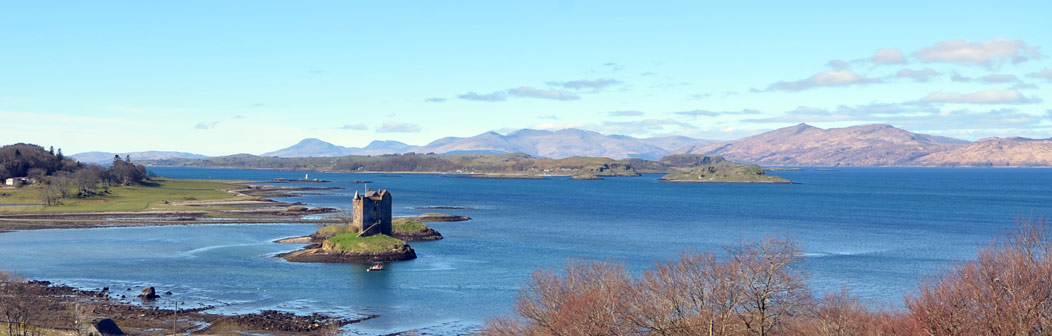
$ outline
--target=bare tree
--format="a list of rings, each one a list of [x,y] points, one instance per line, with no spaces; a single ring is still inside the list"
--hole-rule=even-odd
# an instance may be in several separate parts
[[[792,264],[800,259],[800,249],[795,242],[770,238],[766,238],[757,243],[745,243],[726,249],[731,256],[730,264],[733,274],[732,280],[736,282],[745,298],[736,313],[748,332],[759,335],[766,335],[781,328],[785,319],[791,317],[798,311],[806,309],[805,305],[811,302],[809,295],[810,291],[802,277],[791,272],[790,268]]]
[[[1052,261],[1049,257],[1051,252],[1047,234],[1048,224],[1046,219],[1029,216],[1018,216],[1016,222],[1016,228],[1008,237],[980,250],[976,260],[961,264],[948,274],[934,281],[922,285],[918,294],[907,298],[906,302],[911,318],[929,334],[1052,335]]]
[[[535,271],[532,280],[522,292],[515,308],[517,313],[527,322],[504,319],[490,321],[482,334],[489,335],[621,335],[639,334],[639,331],[626,319],[628,296],[631,292],[631,281],[629,275],[621,265],[599,262],[592,263],[572,263],[565,267],[563,276],[559,276],[549,271]]]
[[[54,318],[53,313],[61,309],[57,300],[47,293],[45,285],[29,281],[23,278],[12,276],[6,273],[0,272],[0,312],[7,325],[8,335],[18,335],[25,336],[34,335],[39,332],[38,327],[44,323],[50,318]]]

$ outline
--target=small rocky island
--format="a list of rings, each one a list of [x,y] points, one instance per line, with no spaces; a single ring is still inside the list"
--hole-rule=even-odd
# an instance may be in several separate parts
[[[291,262],[359,263],[398,261],[416,259],[416,253],[406,241],[425,241],[442,239],[442,235],[422,222],[434,222],[462,221],[471,219],[463,216],[429,213],[414,217],[400,218],[392,218],[391,213],[392,198],[390,192],[382,189],[378,191],[367,190],[364,195],[355,193],[350,224],[342,224],[325,226],[310,236],[279,240],[278,243],[309,243],[304,249],[277,255]]]
[[[761,167],[753,165],[745,165],[729,161],[719,156],[706,156],[698,158],[700,160],[694,168],[674,171],[660,178],[661,181],[672,182],[715,183],[759,183],[788,184],[794,182],[777,176],[767,175]]]

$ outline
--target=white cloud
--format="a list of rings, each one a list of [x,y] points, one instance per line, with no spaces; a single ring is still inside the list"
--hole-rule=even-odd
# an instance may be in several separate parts
[[[689,111],[684,111],[674,112],[674,114],[692,117],[707,116],[717,116],[721,113],[705,110],[691,110]]]
[[[640,116],[644,114],[643,112],[639,111],[610,111],[612,112],[608,112],[608,115],[616,117],[636,116]]]
[[[931,77],[939,75],[939,73],[934,70],[929,68],[924,68],[926,69],[919,70],[903,69],[898,71],[895,76],[899,78],[909,78],[914,80],[918,82],[925,82],[929,81]]]
[[[198,123],[195,127],[196,130],[211,130],[215,129],[215,128],[219,122],[217,121],[214,121],[210,122],[204,122]]]
[[[557,100],[564,101],[580,99],[580,97],[571,92],[552,89],[548,90],[534,88],[526,86],[523,86],[515,89],[508,90],[509,94],[522,97]]]
[[[360,124],[346,124],[340,127],[341,130],[365,130],[369,128],[366,125],[362,124],[358,123]]]
[[[654,132],[664,131],[668,128],[685,129],[695,129],[696,127],[683,122],[671,119],[646,119],[644,120],[617,122],[607,121],[596,127],[601,132],[609,134],[619,134],[643,136],[652,134]]]
[[[951,103],[974,104],[1024,104],[1037,102],[1037,99],[1025,97],[1017,91],[1011,90],[986,90],[972,93],[959,93],[937,92],[929,94],[921,99],[920,102],[931,103]]]
[[[1009,83],[1018,82],[1019,80],[1017,76],[1009,74],[992,74],[980,78],[980,81],[987,83]]]
[[[506,100],[506,94],[501,91],[494,92],[486,94],[479,94],[474,91],[459,95],[458,96],[459,99],[490,102],[502,101]]]
[[[421,129],[418,125],[410,123],[392,122],[386,122],[380,127],[376,130],[377,132],[392,133],[416,133],[421,132]]]
[[[915,57],[925,62],[942,62],[990,67],[1008,61],[1019,63],[1040,58],[1037,48],[1028,46],[1022,41],[1003,38],[997,38],[986,41],[977,42],[958,40],[939,42],[932,46],[924,48],[913,53]]]
[[[827,63],[827,65],[835,70],[840,70],[845,69],[849,67],[849,63],[842,60],[832,60]]]
[[[907,62],[903,54],[900,49],[894,48],[880,48],[870,60],[874,63],[883,65],[892,64],[898,64]]]
[[[622,83],[620,81],[612,79],[597,79],[593,80],[577,80],[560,82],[554,81],[545,83],[552,86],[562,87],[568,89],[592,89],[597,90]]]
[[[1043,68],[1043,70],[1039,72],[1032,73],[1027,75],[1028,78],[1043,79],[1052,82],[1052,69],[1048,68]]]
[[[822,72],[814,75],[806,79],[795,81],[784,81],[775,83],[769,86],[767,90],[799,91],[819,87],[836,87],[872,83],[881,82],[877,79],[868,79],[862,77],[853,71],[844,69],[846,70],[834,70]]]

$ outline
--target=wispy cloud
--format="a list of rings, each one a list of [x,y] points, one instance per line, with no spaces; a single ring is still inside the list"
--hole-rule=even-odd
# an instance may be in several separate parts
[[[547,85],[569,89],[579,90],[582,89],[587,89],[600,90],[611,86],[620,84],[620,81],[612,79],[597,79],[593,80],[575,80],[558,82],[560,81],[552,81],[546,82]]]
[[[721,113],[705,110],[691,110],[689,111],[685,111],[673,112],[674,114],[691,117],[708,116],[717,116]]]
[[[695,129],[696,127],[692,125],[672,119],[643,119],[645,120],[627,121],[608,121],[604,122],[598,127],[600,131],[606,133],[621,134],[638,135],[664,131],[669,128],[684,129]]]
[[[614,111],[608,112],[608,115],[616,117],[617,117],[640,116],[644,114],[644,113],[640,111],[636,111],[631,110],[627,111]]]
[[[1036,47],[1031,47],[1022,41],[1003,38],[997,38],[986,41],[977,42],[962,40],[956,40],[939,42],[932,46],[921,49],[913,53],[913,56],[924,62],[940,62],[991,67],[1007,61],[1018,63],[1040,58],[1040,53]]]
[[[923,103],[946,103],[969,104],[1026,104],[1039,102],[1039,99],[1027,97],[1014,90],[986,90],[977,92],[967,93],[935,92],[927,95],[919,100]]]
[[[904,55],[900,49],[896,48],[880,48],[870,59],[873,63],[882,65],[897,64],[905,63],[906,59]]]
[[[427,98],[423,101],[430,103],[436,103],[445,102],[446,100],[445,98],[429,97],[431,98]]]
[[[940,75],[937,71],[929,68],[926,68],[921,70],[901,69],[896,73],[895,77],[900,78],[907,78],[912,79],[918,82],[925,82],[929,81],[932,77]]]
[[[683,111],[673,112],[673,114],[689,117],[695,117],[706,116],[713,117],[723,115],[750,115],[761,114],[761,112],[757,110],[753,109],[741,109],[743,110],[731,111],[721,111],[701,110],[697,110]]]
[[[340,127],[339,128],[339,129],[344,130],[366,130],[369,128],[364,124],[359,124],[346,124]]]
[[[980,81],[986,83],[1010,83],[1017,82],[1020,80],[1017,76],[1009,74],[992,74],[979,78]]]
[[[847,62],[842,60],[836,59],[828,62],[827,65],[828,66],[835,70],[842,70],[847,68],[851,65]]]
[[[875,103],[864,105],[853,106],[841,105],[832,110],[809,106],[800,106],[779,116],[764,118],[747,119],[742,121],[752,123],[799,123],[804,122],[808,123],[823,122],[876,122],[890,120],[903,115],[930,113],[938,110],[929,105],[913,104],[909,105],[903,104],[891,104]]]
[[[521,97],[544,99],[557,100],[564,101],[581,99],[579,96],[571,92],[553,89],[538,89],[526,86],[523,86],[518,88],[509,90],[509,94]]]
[[[821,87],[837,87],[881,82],[879,79],[864,78],[853,71],[845,69],[843,70],[834,70],[822,72],[814,75],[806,79],[795,81],[783,81],[772,84],[766,89],[769,91],[773,90],[790,91],[798,91]]]
[[[410,123],[392,122],[385,122],[381,127],[377,128],[376,132],[393,133],[416,133],[421,132],[421,128],[418,125]]]
[[[971,82],[972,78],[967,77],[959,74],[959,73],[954,72],[951,76],[951,81],[956,82]]]
[[[213,121],[211,122],[202,122],[198,123],[195,127],[196,130],[213,130],[217,126],[219,122],[217,121]]]
[[[1052,82],[1052,69],[1048,68],[1044,68],[1039,72],[1038,72],[1027,74],[1027,77],[1032,78],[1039,79],[1043,79],[1047,81]]]
[[[499,91],[486,94],[479,94],[475,92],[469,92],[464,94],[458,95],[459,100],[460,99],[476,101],[493,102],[503,101],[507,99],[505,91]]]

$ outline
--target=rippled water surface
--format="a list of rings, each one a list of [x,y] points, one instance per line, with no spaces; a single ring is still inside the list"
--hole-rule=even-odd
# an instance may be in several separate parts
[[[285,201],[303,201],[315,206],[346,207],[355,188],[364,188],[352,180],[373,180],[369,186],[392,190],[396,217],[438,211],[472,217],[473,221],[431,224],[446,237],[440,241],[412,243],[419,259],[389,264],[386,271],[366,273],[363,265],[289,263],[272,256],[301,246],[271,243],[274,239],[310,234],[317,226],[298,224],[188,226],[23,231],[0,234],[0,268],[35,278],[89,288],[108,286],[133,297],[144,284],[175,293],[157,304],[187,307],[215,304],[219,312],[234,313],[270,309],[329,312],[349,316],[378,313],[381,317],[348,328],[351,333],[374,334],[416,329],[444,333],[468,331],[492,316],[509,313],[520,285],[538,268],[556,268],[573,259],[601,259],[623,262],[637,274],[657,261],[669,260],[683,250],[718,251],[722,245],[773,234],[798,240],[809,257],[803,266],[817,290],[835,290],[846,284],[864,299],[894,307],[923,279],[973,255],[976,248],[1012,225],[1013,216],[1021,213],[1052,214],[1052,169],[841,168],[829,172],[809,169],[773,173],[801,183],[790,185],[687,184],[656,182],[657,175],[596,181],[471,179],[431,175],[405,175],[309,173],[331,183],[281,184],[295,186],[339,186],[345,190],[315,191]],[[260,180],[302,177],[305,172],[174,168],[152,168],[158,175],[185,178]],[[464,206],[462,210],[421,210],[428,206]]]

